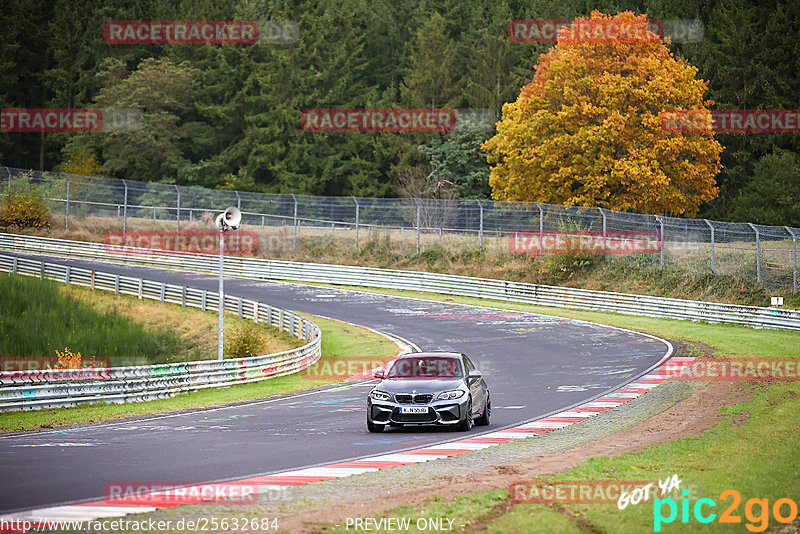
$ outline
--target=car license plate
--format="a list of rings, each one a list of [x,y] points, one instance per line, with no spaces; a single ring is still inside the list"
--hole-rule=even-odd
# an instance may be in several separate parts
[[[428,413],[428,407],[400,407],[400,414],[424,414]]]

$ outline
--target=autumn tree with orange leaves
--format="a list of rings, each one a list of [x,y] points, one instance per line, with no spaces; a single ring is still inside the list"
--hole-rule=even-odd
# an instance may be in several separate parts
[[[698,70],[683,59],[673,57],[645,15],[637,16],[627,11],[611,17],[594,10],[588,19],[577,19],[560,31],[557,45],[539,58],[533,81],[522,89],[516,102],[505,104],[497,134],[482,145],[492,166],[490,182],[495,200],[534,201],[571,205],[596,206],[625,211],[695,215],[701,203],[715,198],[719,194],[714,178],[720,168],[721,147],[710,130],[679,134],[662,127],[660,113],[672,110],[694,110],[705,114],[711,102],[702,100],[708,83],[696,77]]]

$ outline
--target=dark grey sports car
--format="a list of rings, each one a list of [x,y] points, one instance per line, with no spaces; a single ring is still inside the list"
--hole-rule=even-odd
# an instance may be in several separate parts
[[[382,380],[370,392],[367,401],[367,426],[370,432],[382,432],[386,425],[398,427],[406,425],[451,425],[461,430],[470,430],[474,424],[489,425],[491,413],[491,403],[489,390],[480,372],[467,356],[461,353],[441,352],[422,352],[403,355],[396,359],[388,371],[377,370],[373,376]]]

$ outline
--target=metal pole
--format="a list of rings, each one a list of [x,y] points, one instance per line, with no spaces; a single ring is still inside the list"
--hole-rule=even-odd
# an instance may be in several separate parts
[[[127,215],[128,193],[128,187],[125,179],[122,180],[124,187],[124,196],[123,219],[123,234],[127,233],[126,232],[127,226]]]
[[[236,190],[234,190],[234,192],[237,198],[237,209],[241,210],[241,199],[238,191]]]
[[[536,204],[539,210],[539,244],[540,254],[543,254],[543,246],[542,242],[543,230],[543,210],[541,204],[537,201]]]
[[[711,270],[712,274],[715,274],[715,230],[712,223],[709,220],[705,219],[704,220],[709,227],[711,232]]]
[[[607,253],[607,220],[606,215],[603,209],[598,207],[602,217],[602,230],[604,250],[604,254]]]
[[[477,201],[479,208],[479,229],[480,247],[480,251],[483,252],[484,244],[484,209],[479,198]]]
[[[754,231],[756,235],[756,248],[757,270],[757,282],[761,284],[761,264],[760,241],[760,234],[757,228],[751,223],[747,223]]]
[[[356,208],[355,209],[355,245],[358,250],[359,244],[359,234],[360,212],[360,207],[358,201],[356,197],[352,197],[355,203]]]
[[[224,263],[223,259],[224,255],[224,231],[220,229],[219,258],[219,275],[218,320],[218,360],[223,360],[223,323],[224,301],[223,273],[224,269]]]
[[[176,184],[174,187],[175,187],[177,194],[177,202],[176,227],[177,225],[176,231],[180,233],[180,217],[181,205],[180,201],[181,197],[179,188]]]
[[[419,200],[415,198],[416,208],[417,206],[416,213],[417,239],[416,248],[417,253],[421,252],[420,251],[420,232],[421,210]]]
[[[12,176],[8,167],[5,167],[6,171],[8,175],[8,188],[9,194],[11,190],[11,186]]]
[[[797,257],[796,236],[792,229],[785,225],[786,230],[789,232],[792,237],[792,252],[793,274],[793,292],[797,292]]]
[[[69,229],[69,217],[70,195],[70,186],[69,173],[66,176],[66,201],[65,224],[65,229]]]
[[[660,240],[661,244],[660,249],[660,268],[663,268],[664,264],[664,251],[665,245],[664,224],[663,217],[655,216],[656,220],[660,223]]]
[[[297,227],[298,219],[297,221],[298,205],[297,200],[295,194],[291,194],[294,202],[294,207],[293,224],[294,228],[293,243],[293,250],[297,249],[296,248],[297,234]]]

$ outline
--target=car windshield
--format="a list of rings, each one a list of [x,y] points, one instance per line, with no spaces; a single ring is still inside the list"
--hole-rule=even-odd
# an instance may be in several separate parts
[[[460,362],[455,358],[428,356],[403,358],[395,362],[386,376],[388,378],[398,379],[413,378],[459,378],[463,376]]]

